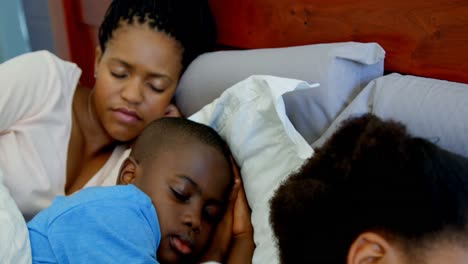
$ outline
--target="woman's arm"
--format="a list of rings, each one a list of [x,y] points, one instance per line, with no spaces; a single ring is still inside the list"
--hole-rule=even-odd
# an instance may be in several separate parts
[[[4,174],[4,183],[9,189],[12,196],[26,219],[30,218],[40,210],[49,205],[56,195],[63,193],[64,179],[63,173],[66,169],[66,161],[67,149],[72,123],[71,113],[73,96],[81,71],[75,64],[61,60],[49,52],[42,51],[25,54],[0,64],[0,166]]]
[[[46,119],[45,115],[57,108],[63,107],[66,101],[71,102],[81,71],[75,64],[63,61],[48,52],[43,51],[24,54],[0,64],[0,81],[1,85],[0,108],[0,132],[7,131],[21,120],[25,120],[29,124],[31,119],[36,120],[42,118]],[[50,118],[48,119],[52,124],[54,120]]]

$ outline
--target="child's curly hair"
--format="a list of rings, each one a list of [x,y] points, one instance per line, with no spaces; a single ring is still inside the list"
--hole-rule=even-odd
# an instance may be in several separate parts
[[[373,115],[367,114],[361,117],[351,119],[343,123],[339,129],[303,166],[300,170],[292,175],[279,187],[271,201],[271,212],[270,219],[277,241],[282,263],[346,263],[347,252],[354,240],[361,234],[367,231],[377,232],[389,239],[397,240],[404,247],[410,250],[437,241],[441,238],[460,239],[466,235],[468,200],[468,159],[442,149],[427,140],[411,136],[402,124],[392,121],[384,121]]]

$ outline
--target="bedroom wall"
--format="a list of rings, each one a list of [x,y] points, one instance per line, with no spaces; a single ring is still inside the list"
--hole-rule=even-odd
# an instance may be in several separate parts
[[[56,50],[54,45],[51,24],[48,2],[48,0],[23,0],[24,11],[28,30],[29,34],[31,50],[48,50],[54,53]]]
[[[59,1],[55,0],[49,0],[51,12],[52,23],[54,30],[54,37],[57,48],[58,47],[57,53],[61,57],[77,63],[83,71],[80,81],[84,86],[91,87],[94,85],[93,69],[94,65],[94,53],[97,42],[97,31],[105,12],[111,1],[112,0],[63,0]]]
[[[28,51],[30,50],[30,46],[28,33],[26,25],[22,2],[15,0],[3,0],[0,4],[0,63],[8,59]]]

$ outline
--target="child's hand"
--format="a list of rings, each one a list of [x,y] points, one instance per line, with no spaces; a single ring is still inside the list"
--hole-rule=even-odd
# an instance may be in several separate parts
[[[168,105],[165,111],[164,117],[183,117],[180,111],[176,105],[175,104],[172,104]]]
[[[255,246],[253,239],[253,227],[251,223],[251,213],[242,183],[238,168],[233,161],[235,178],[241,183],[238,191],[233,210],[233,223],[230,253],[227,259],[226,263],[230,264],[235,263],[243,263],[241,264],[251,263]]]
[[[234,172],[235,180],[239,182],[239,187],[233,210],[233,226],[232,231],[233,239],[240,238],[244,236],[248,236],[253,237],[253,228],[251,222],[251,213],[241,179],[237,166],[234,162]]]
[[[212,261],[223,262],[228,252],[230,247],[233,229],[233,210],[241,183],[239,178],[235,178],[235,181],[230,195],[229,202],[224,215],[220,222],[219,222],[215,231],[214,232],[211,244],[207,250],[202,258],[202,262],[205,261]]]
[[[251,261],[254,248],[253,235],[253,229],[250,218],[251,215],[246,196],[243,188],[239,170],[234,161],[233,162],[233,169],[235,182],[231,192],[229,203],[226,212],[215,231],[211,245],[201,260],[223,262],[226,258],[228,263],[250,263]]]

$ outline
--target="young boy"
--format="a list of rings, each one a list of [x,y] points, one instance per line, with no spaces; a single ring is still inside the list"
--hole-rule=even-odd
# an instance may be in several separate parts
[[[190,263],[198,261],[210,241],[214,229],[224,213],[234,181],[229,151],[226,144],[214,130],[207,126],[180,118],[164,118],[151,123],[137,139],[129,156],[121,166],[117,186],[107,187],[89,187],[67,197],[57,197],[51,206],[39,213],[28,225],[34,263],[159,263]]]
[[[271,201],[271,221],[277,240],[282,263],[346,263],[350,264],[369,263],[468,263],[468,159],[440,148],[427,140],[409,135],[402,124],[390,121],[383,121],[369,114],[348,121],[311,157],[301,169],[282,184]]]

